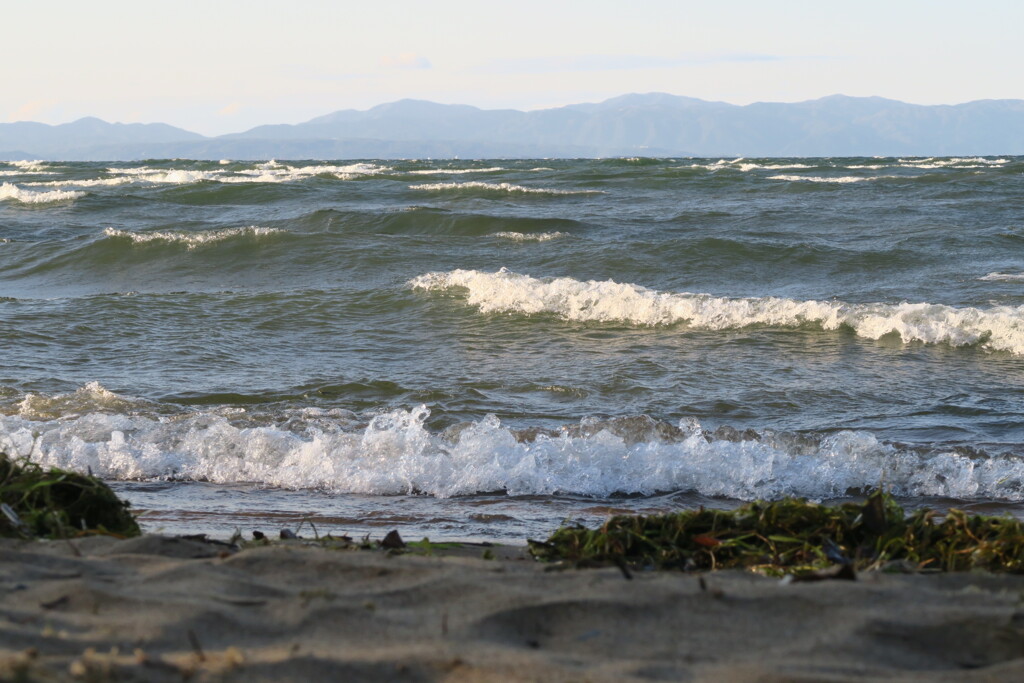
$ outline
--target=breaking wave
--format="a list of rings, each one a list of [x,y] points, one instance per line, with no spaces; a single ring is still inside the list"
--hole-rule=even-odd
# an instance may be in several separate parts
[[[569,233],[559,232],[533,233],[525,233],[506,231],[493,233],[493,237],[519,242],[545,242],[568,237]]]
[[[0,450],[47,465],[92,472],[105,478],[127,480],[192,480],[222,483],[253,483],[291,488],[378,495],[417,493],[446,497],[503,490],[511,495],[570,494],[597,496],[683,491],[748,500],[794,495],[820,499],[845,496],[884,484],[896,495],[1024,500],[1024,462],[1013,456],[983,458],[948,449],[921,453],[884,443],[868,432],[845,431],[822,437],[771,432],[705,431],[692,419],[673,426],[640,416],[604,420],[588,419],[560,430],[535,430],[530,434],[510,429],[492,415],[436,434],[424,427],[430,411],[424,406],[394,410],[355,424],[349,412],[306,409],[307,425],[249,426],[222,412],[206,411],[170,416],[124,412],[137,404],[93,383],[73,393],[49,398],[28,395],[11,415],[0,415]]]
[[[36,160],[14,160],[6,162],[6,163],[28,172],[33,171],[39,171],[45,169],[47,166],[47,162]]]
[[[153,242],[159,242],[183,244],[189,250],[214,243],[238,237],[251,237],[255,238],[287,232],[279,229],[255,226],[230,228],[200,232],[174,232],[170,231],[134,232],[109,227],[104,230],[104,235],[110,238],[127,239],[136,244],[143,244]]]
[[[423,169],[404,171],[405,174],[414,175],[457,175],[475,173],[490,173],[503,171],[507,169],[501,167],[489,167],[485,168],[446,169]]]
[[[1011,161],[1005,158],[989,159],[982,157],[963,157],[941,158],[930,157],[928,158],[901,158],[897,160],[900,165],[912,168],[933,169],[950,167],[967,168],[978,168],[1005,165]]]
[[[890,175],[882,176],[838,176],[834,177],[814,176],[806,176],[781,174],[768,177],[769,180],[781,180],[795,182],[829,183],[838,184],[843,184],[899,177]]]
[[[43,187],[43,186],[54,187],[82,187],[115,186],[136,182],[135,178],[128,176],[120,176],[109,178],[81,179],[77,180],[73,179],[53,181],[38,181],[23,183],[28,186]]]
[[[978,279],[982,281],[999,281],[1024,282],[1024,273],[1006,273],[994,272],[979,278]]]
[[[31,175],[33,176],[50,175],[56,175],[57,173],[53,171],[37,171],[16,169],[14,170],[6,169],[4,170],[0,170],[0,177],[7,177]]]
[[[476,181],[462,182],[431,183],[411,185],[409,189],[425,191],[450,191],[479,190],[491,192],[554,195],[577,195],[604,194],[598,190],[565,190],[561,189],[528,187],[505,182],[501,183],[491,183]]]
[[[389,167],[364,163],[341,165],[289,166],[272,161],[249,169],[232,170],[222,169],[207,170],[187,169],[164,169],[148,167],[124,168],[107,168],[108,173],[117,174],[112,178],[99,180],[98,184],[120,184],[130,182],[141,182],[157,184],[191,184],[205,181],[223,183],[278,183],[298,181],[316,176],[330,176],[344,181],[378,174],[390,171]]]
[[[5,182],[0,185],[0,201],[5,200],[13,200],[31,204],[39,204],[73,200],[85,195],[85,192],[75,191],[62,191],[58,190],[45,192],[36,192],[22,189],[13,184]]]
[[[508,312],[527,315],[552,314],[572,321],[623,322],[644,326],[685,324],[696,329],[723,330],[757,326],[792,328],[812,325],[825,330],[848,328],[863,338],[876,339],[895,333],[904,341],[957,346],[979,345],[988,349],[1024,354],[1024,307],[961,308],[929,303],[876,303],[856,304],[837,301],[798,300],[775,297],[747,298],[724,298],[706,294],[658,292],[638,285],[608,281],[581,281],[570,278],[539,279],[502,269],[493,273],[470,270],[426,273],[408,282],[412,288],[428,291],[458,290],[483,313]]]
[[[721,159],[715,162],[704,164],[696,163],[680,167],[685,168],[703,169],[715,171],[725,169],[740,170],[738,171],[747,172],[755,170],[779,170],[816,168],[816,165],[797,163],[780,163],[770,164],[747,161],[743,158],[739,158],[731,160]]]

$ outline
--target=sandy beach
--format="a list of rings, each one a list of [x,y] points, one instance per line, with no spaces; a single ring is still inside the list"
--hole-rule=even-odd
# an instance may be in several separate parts
[[[103,537],[43,542],[0,540],[0,680],[182,681],[433,680],[609,681],[632,680],[840,681],[845,680],[1020,680],[1024,675],[1024,577],[975,573],[916,575],[862,573],[856,581],[787,582],[737,571],[690,574],[674,572],[635,573],[628,579],[618,568],[552,571],[519,547],[460,545],[425,555],[329,550],[296,541],[236,551],[223,544],[152,535],[126,540]]]

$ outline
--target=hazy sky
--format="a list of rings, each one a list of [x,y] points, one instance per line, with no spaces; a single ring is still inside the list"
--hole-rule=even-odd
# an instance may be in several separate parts
[[[4,3],[0,39],[5,52],[0,73],[0,121],[33,120],[57,124],[91,114],[112,122],[162,121],[208,135],[240,131],[262,123],[294,123],[346,107],[360,109],[406,97],[495,108],[531,109],[602,99],[630,92],[658,91],[741,104],[757,101],[798,101],[838,93],[861,96],[876,95],[922,104],[956,103],[985,98],[1024,99],[1024,3],[1019,0],[860,0],[856,2],[741,0],[727,2],[562,0],[330,2],[318,0],[88,1],[33,0]]]

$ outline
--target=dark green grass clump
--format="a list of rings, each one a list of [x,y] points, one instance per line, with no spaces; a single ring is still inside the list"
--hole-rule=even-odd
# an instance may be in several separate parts
[[[933,510],[919,510],[908,516],[889,494],[875,492],[863,504],[819,505],[800,499],[750,503],[732,511],[699,509],[652,516],[614,516],[596,531],[575,525],[559,528],[546,542],[530,541],[530,550],[537,559],[568,562],[580,566],[614,565],[636,569],[677,569],[699,571],[727,568],[744,568],[774,575],[818,570],[837,565],[848,565],[859,570],[883,568],[895,562],[912,569],[953,571],[978,570],[1024,573],[1024,525],[1012,518],[971,515],[953,509],[940,518]]]
[[[14,460],[0,452],[0,506],[0,537],[47,538],[64,538],[89,533],[107,533],[125,536],[137,536],[141,531],[128,509],[128,503],[119,499],[109,487],[98,478],[53,468],[47,469],[26,460]]]

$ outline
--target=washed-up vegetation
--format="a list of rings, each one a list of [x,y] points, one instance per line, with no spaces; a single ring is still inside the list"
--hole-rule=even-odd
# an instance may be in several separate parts
[[[941,515],[932,510],[918,510],[907,516],[901,506],[887,493],[875,492],[862,504],[819,505],[800,499],[749,503],[733,511],[702,509],[647,516],[614,516],[598,529],[567,525],[555,531],[547,541],[529,541],[531,553],[540,560],[564,562],[568,566],[618,566],[624,570],[669,569],[700,571],[727,568],[744,568],[772,575],[810,573],[839,565],[858,570],[897,568],[908,570],[981,570],[1024,573],[1024,524],[1012,518],[972,515],[953,509]]]
[[[137,536],[141,531],[127,506],[106,484],[96,477],[54,468],[45,468],[23,459],[13,459],[0,452],[0,537],[45,538],[67,538],[85,534],[104,533],[126,536]]]

